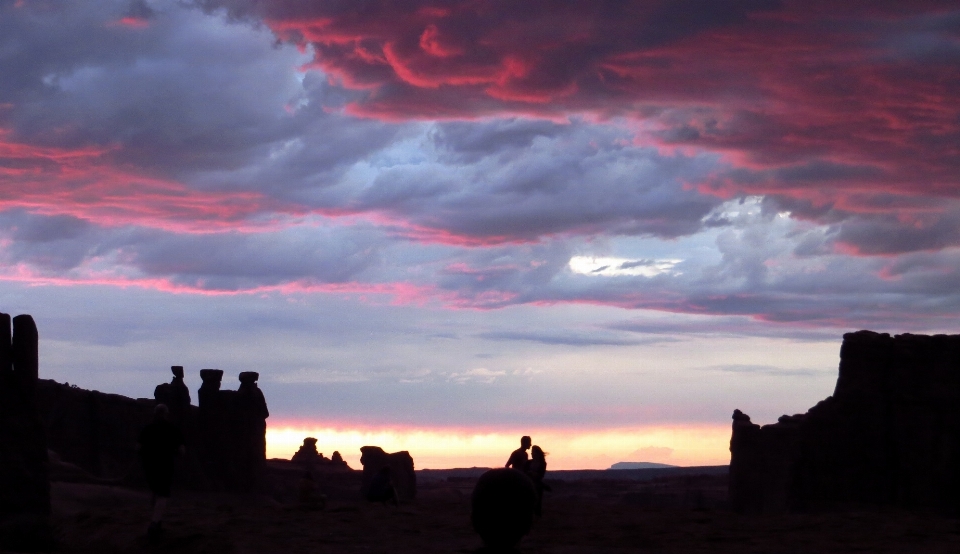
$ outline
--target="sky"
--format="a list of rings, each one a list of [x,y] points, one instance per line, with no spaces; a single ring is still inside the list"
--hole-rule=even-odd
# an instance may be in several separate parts
[[[957,333],[960,287],[960,7],[950,1],[594,0],[323,0],[0,0],[0,311],[34,314],[41,335],[41,376],[107,392],[145,398],[181,364],[195,397],[200,368],[221,368],[230,389],[239,371],[257,371],[270,408],[268,455],[288,458],[307,434],[326,455],[337,449],[355,467],[363,444],[410,450],[419,468],[500,465],[525,433],[545,448],[551,468],[604,468],[623,460],[691,465],[727,463],[731,411],[741,409],[762,424],[806,409],[833,392],[842,333],[864,328],[893,333]]]

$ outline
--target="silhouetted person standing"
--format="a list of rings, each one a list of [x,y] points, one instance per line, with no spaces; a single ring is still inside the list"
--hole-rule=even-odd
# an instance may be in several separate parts
[[[521,439],[521,447],[512,452],[505,466],[507,468],[512,468],[522,472],[525,471],[528,459],[527,450],[530,449],[532,442],[531,437],[527,436],[523,436]]]
[[[545,458],[545,454],[539,446],[534,445],[531,450],[531,459],[527,462],[526,473],[533,482],[535,490],[537,494],[537,500],[534,506],[534,512],[537,516],[541,516],[542,499],[544,490],[550,490],[550,487],[543,483],[547,464]]]
[[[319,494],[311,471],[306,470],[299,484],[299,493],[298,495],[299,505],[302,510],[324,510],[326,503],[326,495]]]
[[[169,410],[165,404],[158,404],[155,409],[154,420],[143,429],[138,438],[138,448],[145,476],[152,493],[153,512],[147,536],[152,540],[157,540],[162,532],[162,520],[171,491],[175,459],[178,454],[182,455],[185,451],[183,436],[179,428],[168,420]]]

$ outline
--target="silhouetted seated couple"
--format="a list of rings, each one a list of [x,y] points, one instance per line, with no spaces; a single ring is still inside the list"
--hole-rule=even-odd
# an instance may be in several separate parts
[[[530,478],[534,485],[537,495],[537,501],[534,508],[536,516],[541,516],[542,497],[544,491],[551,491],[550,487],[543,483],[546,470],[545,454],[541,448],[533,444],[531,449],[532,438],[524,435],[521,439],[521,447],[512,452],[505,466],[522,472]],[[528,460],[527,449],[531,450],[531,455]]]

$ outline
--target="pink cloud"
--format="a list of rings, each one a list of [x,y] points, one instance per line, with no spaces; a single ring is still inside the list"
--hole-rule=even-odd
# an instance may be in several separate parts
[[[289,204],[283,204],[254,192],[200,192],[177,182],[137,173],[111,165],[103,158],[112,148],[88,147],[70,149],[38,146],[10,140],[9,132],[0,129],[0,158],[5,160],[0,173],[8,192],[0,198],[0,210],[19,208],[43,215],[68,215],[106,226],[138,225],[179,232],[212,232],[226,230],[264,229],[278,224],[278,215],[304,215],[308,210]],[[255,221],[256,216],[267,216]]]
[[[275,285],[263,285],[231,290],[204,287],[202,282],[192,283],[179,282],[169,277],[125,275],[119,270],[98,270],[86,267],[75,270],[68,275],[47,275],[25,264],[15,264],[0,271],[0,281],[23,283],[29,286],[54,286],[63,287],[86,286],[100,286],[142,289],[177,294],[194,294],[208,296],[228,296],[276,294],[288,295],[301,294],[327,294],[350,298],[355,298],[367,303],[376,304],[382,302],[392,305],[423,305],[441,300],[454,301],[453,294],[428,285],[420,285],[403,282],[371,283],[356,282],[334,283],[313,282],[309,280],[290,281]]]
[[[141,17],[131,16],[126,16],[108,24],[108,26],[115,26],[124,27],[132,29],[144,29],[150,26],[149,20]]]
[[[392,121],[416,118],[473,118],[489,115],[521,114],[552,118],[564,113],[587,113],[601,118],[620,114],[647,122],[643,141],[721,153],[734,169],[712,182],[698,184],[700,191],[725,197],[747,194],[766,194],[818,203],[854,213],[905,210],[903,205],[885,210],[870,198],[876,195],[958,197],[960,190],[960,65],[947,46],[957,39],[939,19],[956,7],[947,2],[852,2],[830,8],[817,2],[748,2],[553,3],[536,0],[528,2],[387,2],[362,10],[324,3],[289,11],[287,3],[263,3],[264,20],[281,37],[314,45],[314,65],[348,87],[372,91],[367,99],[350,105],[349,113]],[[923,43],[944,44],[941,50],[923,51]]]

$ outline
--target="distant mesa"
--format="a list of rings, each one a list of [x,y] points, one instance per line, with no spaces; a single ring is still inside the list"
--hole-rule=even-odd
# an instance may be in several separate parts
[[[609,469],[612,470],[624,470],[647,469],[652,469],[673,468],[678,466],[660,463],[644,462],[619,462],[612,465]]]

